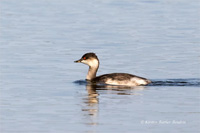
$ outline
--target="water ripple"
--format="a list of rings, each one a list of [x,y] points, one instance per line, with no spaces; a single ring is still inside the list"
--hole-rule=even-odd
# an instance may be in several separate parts
[[[152,80],[152,83],[147,86],[194,86],[199,87],[200,85],[200,79],[198,78],[191,78],[189,79],[156,79]],[[78,80],[73,82],[76,84],[82,85],[86,85],[88,84],[87,81],[83,80]],[[103,86],[102,83],[101,86]]]
[[[198,78],[192,78],[190,79],[168,79],[156,80],[152,80],[152,83],[147,86],[200,86],[200,79]]]

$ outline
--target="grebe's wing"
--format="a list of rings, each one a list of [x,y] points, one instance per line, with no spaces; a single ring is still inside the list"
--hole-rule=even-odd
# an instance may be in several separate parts
[[[124,85],[136,85],[134,86],[141,85],[146,85],[150,83],[151,83],[151,81],[145,78],[130,74],[124,73],[112,73],[110,74],[105,74],[97,77],[93,79],[92,80],[93,83],[100,83],[109,84]]]

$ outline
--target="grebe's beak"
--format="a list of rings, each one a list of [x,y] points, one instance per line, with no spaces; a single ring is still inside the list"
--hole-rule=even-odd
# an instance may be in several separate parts
[[[82,60],[83,59],[79,59],[79,60],[73,62],[77,63],[80,63]]]

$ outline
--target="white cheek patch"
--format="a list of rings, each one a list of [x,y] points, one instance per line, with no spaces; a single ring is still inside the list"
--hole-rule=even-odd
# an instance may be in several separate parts
[[[88,64],[89,66],[94,67],[98,67],[99,63],[98,60],[94,59],[93,59],[89,61]]]
[[[94,68],[98,67],[99,63],[98,60],[94,59],[89,59],[87,60],[82,60],[81,63],[83,63],[91,67],[96,67]]]
[[[88,62],[85,60],[83,60],[80,62],[88,65]]]

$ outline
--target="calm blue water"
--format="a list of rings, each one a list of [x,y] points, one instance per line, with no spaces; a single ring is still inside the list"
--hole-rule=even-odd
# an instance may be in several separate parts
[[[20,133],[24,132],[33,133],[52,133],[81,132],[131,132],[144,133],[151,132],[158,133],[162,132],[191,133],[195,133],[200,132],[200,58],[200,14],[200,2],[196,0],[167,0],[163,1],[155,0],[96,0],[92,1],[46,0],[29,1],[25,0],[1,0],[0,3],[1,10],[0,15],[0,52],[0,133]],[[154,81],[151,85],[144,87],[137,87],[95,86],[87,85],[84,81],[88,68],[86,65],[72,63],[78,59],[86,52],[95,52],[98,56],[100,60],[100,68],[97,75],[115,72],[125,72],[148,78]]]

